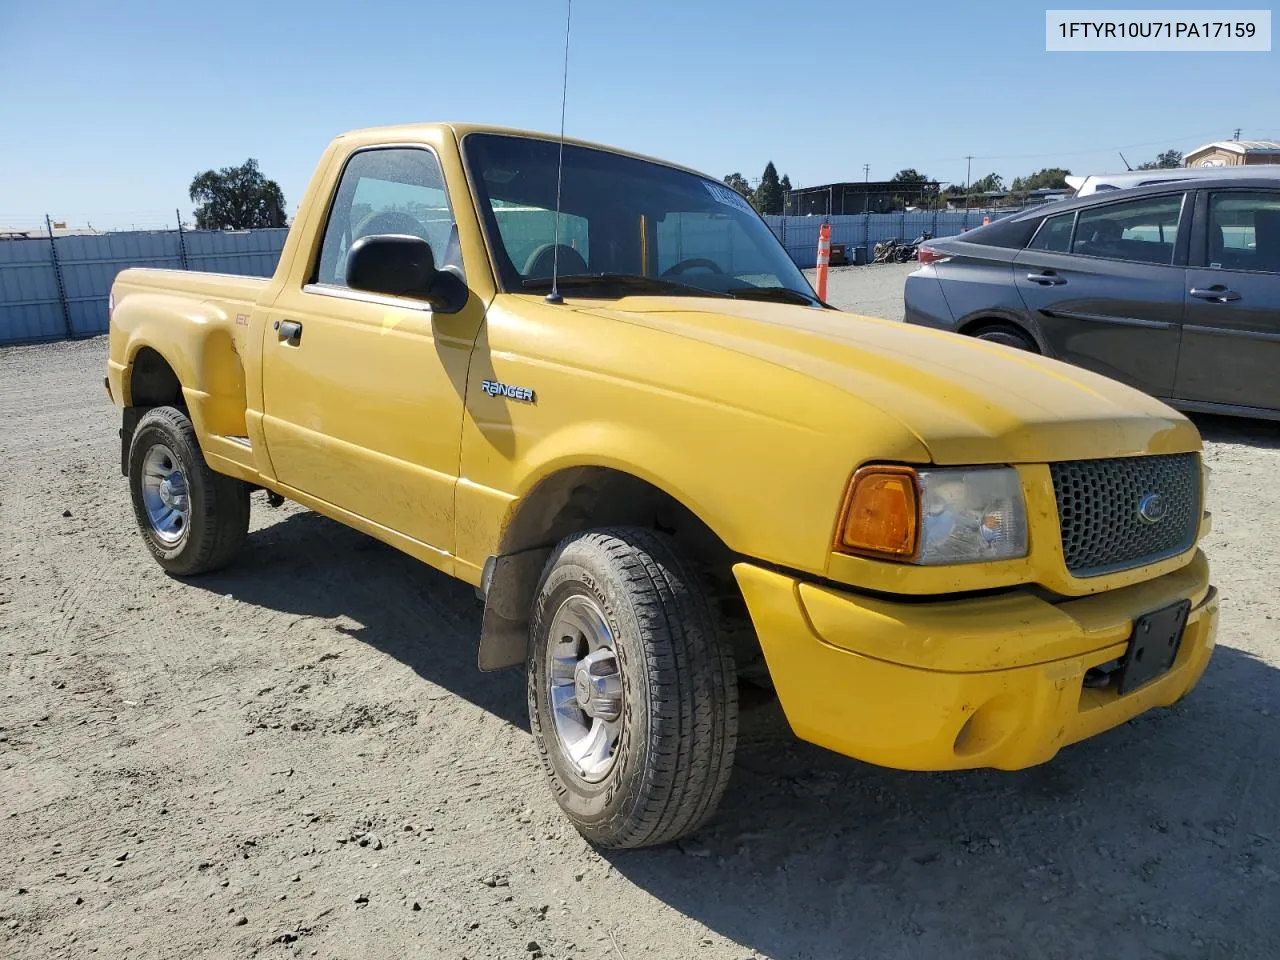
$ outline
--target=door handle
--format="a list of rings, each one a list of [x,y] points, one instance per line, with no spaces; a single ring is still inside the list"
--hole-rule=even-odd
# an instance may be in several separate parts
[[[302,325],[300,322],[288,320],[282,321],[276,320],[274,325],[280,340],[290,342],[295,344],[299,342],[302,334]]]
[[[1192,297],[1216,303],[1226,303],[1240,300],[1241,296],[1238,292],[1228,289],[1225,285],[1216,284],[1206,288],[1192,288],[1189,292]]]
[[[1027,274],[1027,279],[1043,286],[1058,285],[1063,285],[1067,283],[1066,279],[1059,276],[1051,270],[1047,270],[1040,273],[1031,273]]]

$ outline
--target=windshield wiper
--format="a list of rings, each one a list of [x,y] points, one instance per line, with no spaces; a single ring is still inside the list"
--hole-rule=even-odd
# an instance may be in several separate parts
[[[683,295],[727,298],[729,294],[662,278],[623,273],[606,273],[561,275],[557,279],[557,285],[566,289],[588,290],[604,288],[618,289],[636,293]],[[521,285],[528,290],[550,289],[552,285],[551,277],[538,277],[524,280]]]
[[[825,305],[815,296],[796,289],[781,287],[751,287],[732,288],[727,293],[735,298],[804,305]]]

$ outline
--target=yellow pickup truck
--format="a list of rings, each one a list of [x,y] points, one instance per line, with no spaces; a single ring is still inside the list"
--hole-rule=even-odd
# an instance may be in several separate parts
[[[245,542],[252,490],[297,501],[474,585],[484,601],[479,668],[525,667],[532,736],[558,803],[586,838],[606,848],[659,844],[694,831],[712,815],[731,777],[741,684],[774,691],[797,736],[870,763],[915,770],[1018,769],[1049,760],[1061,748],[1185,696],[1205,671],[1214,643],[1219,605],[1198,542],[1209,526],[1198,431],[1157,400],[1097,375],[1007,347],[840,312],[821,302],[763,221],[738,194],[700,173],[614,149],[488,126],[429,124],[365,130],[338,137],[323,155],[270,280],[132,268],[112,288],[107,392],[122,411],[121,456],[142,538],[161,566],[183,577],[224,565]]]

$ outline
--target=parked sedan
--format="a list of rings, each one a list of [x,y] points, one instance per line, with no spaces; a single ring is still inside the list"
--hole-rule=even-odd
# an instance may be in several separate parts
[[[1183,409],[1280,419],[1280,237],[1280,178],[1224,178],[1155,184],[1060,202],[1016,215],[956,237],[932,241],[920,249],[921,268],[908,277],[905,288],[905,322],[944,329],[1055,357],[1125,382]]]

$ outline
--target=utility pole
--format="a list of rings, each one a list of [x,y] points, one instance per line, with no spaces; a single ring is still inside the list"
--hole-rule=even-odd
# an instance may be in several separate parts
[[[1240,138],[1241,134],[1241,128],[1236,128],[1235,130],[1233,139],[1237,142]]]
[[[869,163],[863,163],[864,173],[864,214],[869,210]]]
[[[968,209],[970,203],[969,199],[970,189],[971,163],[973,156],[968,154],[966,157],[967,162],[966,171],[966,184],[965,188],[966,202],[966,209]]]

